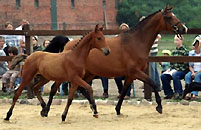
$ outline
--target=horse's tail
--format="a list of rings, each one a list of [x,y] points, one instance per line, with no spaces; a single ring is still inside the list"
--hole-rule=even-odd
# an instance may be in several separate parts
[[[46,48],[45,50],[44,48],[44,51],[54,53],[58,53],[63,51],[64,47],[68,41],[70,41],[68,37],[60,35],[56,36],[50,41],[50,43]]]

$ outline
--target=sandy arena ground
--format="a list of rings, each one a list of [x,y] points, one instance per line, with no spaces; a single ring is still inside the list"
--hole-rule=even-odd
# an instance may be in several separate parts
[[[62,105],[53,105],[50,112],[48,117],[46,118],[41,117],[40,114],[41,109],[40,105],[24,105],[17,103],[9,122],[3,120],[5,117],[7,112],[10,107],[10,103],[0,103],[0,130],[62,130],[66,129],[67,130],[201,130],[201,104],[197,105],[163,105],[163,114],[158,114],[155,110],[156,105],[136,105],[123,104],[121,111],[122,115],[120,116],[116,116],[115,107],[114,105],[97,105],[99,114],[99,118],[97,119],[92,116],[91,110],[88,105],[82,105],[75,103],[72,104],[69,110],[69,113],[65,122],[66,123],[61,123],[61,115],[65,107],[65,103],[62,103]],[[113,79],[109,80],[109,99],[115,100],[118,95],[117,89]],[[102,96],[103,91],[100,80],[94,80],[93,85],[94,92],[94,96]],[[135,94],[138,99],[143,97],[143,89],[139,88],[143,85],[140,81],[135,81]],[[159,93],[163,98],[163,91]]]
[[[123,105],[122,110],[122,116],[116,116],[113,105],[98,105],[99,118],[92,117],[92,113],[88,105],[72,104],[67,117],[65,123],[61,123],[61,114],[66,104],[58,105],[53,105],[49,114],[47,118],[40,117],[39,113],[41,109],[40,106],[30,105],[22,105],[18,104],[14,110],[14,112],[9,122],[3,120],[10,105],[8,104],[0,104],[0,130],[61,130],[65,129],[72,130],[201,130],[201,107],[199,106],[170,105],[164,105],[164,114],[158,114],[155,110],[155,105],[145,106],[141,105],[135,106],[127,105]]]

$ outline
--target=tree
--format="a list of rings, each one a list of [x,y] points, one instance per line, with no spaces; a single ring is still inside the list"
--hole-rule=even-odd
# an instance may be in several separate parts
[[[174,9],[174,12],[181,21],[186,23],[187,26],[191,28],[197,28],[201,27],[201,15],[199,15],[201,8],[201,2],[200,2],[197,0],[173,0],[175,1],[169,0],[162,0],[164,1],[156,0],[155,1],[149,0],[123,0],[120,4],[117,14],[116,20],[119,24],[123,23],[127,23],[130,26],[134,26],[139,21],[140,17],[144,16],[148,16],[148,15],[153,13],[159,10],[159,9],[163,9],[167,4],[172,5],[174,6],[173,11]]]

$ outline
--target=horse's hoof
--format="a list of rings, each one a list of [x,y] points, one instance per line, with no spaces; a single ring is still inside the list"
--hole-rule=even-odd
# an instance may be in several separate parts
[[[4,118],[5,121],[9,121],[9,118]]]
[[[64,115],[62,115],[62,122],[65,122],[66,116]]]
[[[98,118],[98,114],[94,114],[93,117]]]
[[[116,114],[119,115],[120,115],[120,111],[116,111]]]
[[[41,111],[41,113],[40,113],[42,117],[47,117],[48,115],[45,111]]]
[[[157,106],[156,108],[156,112],[157,110],[161,115],[162,113],[162,107]]]

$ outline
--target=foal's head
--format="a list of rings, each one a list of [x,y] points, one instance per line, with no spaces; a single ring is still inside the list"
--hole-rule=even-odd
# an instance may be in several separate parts
[[[162,10],[162,12],[163,20],[160,21],[164,23],[164,27],[168,30],[170,31],[174,31],[175,33],[180,35],[186,33],[187,33],[187,27],[182,23],[180,21],[172,11],[172,8],[174,7],[170,6],[166,6],[164,10]]]
[[[105,38],[102,32],[103,28],[103,26],[99,28],[99,27],[97,24],[93,33],[92,31],[92,35],[91,33],[92,37],[91,41],[92,45],[92,48],[96,48],[100,50],[106,55],[108,55],[110,53],[110,49],[109,48],[106,44]]]

